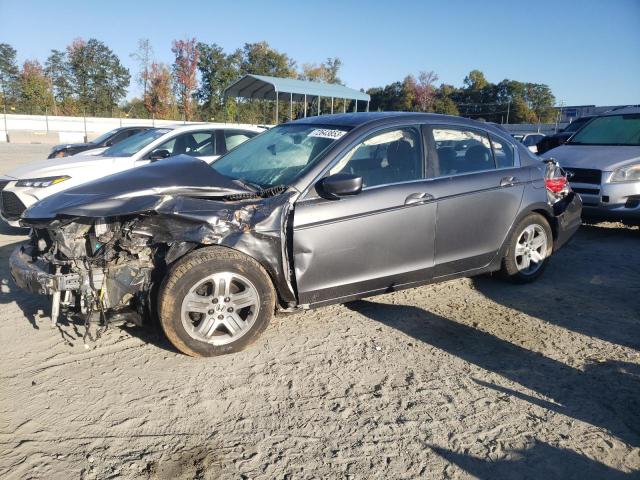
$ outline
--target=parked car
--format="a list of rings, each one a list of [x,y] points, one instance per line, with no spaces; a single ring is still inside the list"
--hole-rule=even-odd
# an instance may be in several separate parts
[[[567,143],[547,152],[545,156],[555,158],[571,175],[570,182],[574,191],[580,194],[584,203],[583,213],[587,218],[617,220],[632,224],[640,224],[640,107],[628,107],[605,113],[593,119],[575,133]]]
[[[94,154],[98,153],[104,149],[114,145],[136,134],[147,130],[153,127],[148,126],[128,126],[115,129],[105,133],[90,142],[82,143],[56,145],[52,149],[48,157],[50,159],[75,155],[82,152],[95,150]]]
[[[522,143],[533,153],[538,153],[536,145],[539,141],[545,137],[545,135],[537,132],[533,133],[522,133],[512,134],[513,138],[514,138]]]
[[[591,120],[595,116],[587,116],[583,117],[577,118],[566,127],[553,135],[546,136],[539,140],[536,145],[537,149],[537,154],[539,155],[565,143],[568,139]]]
[[[0,217],[13,226],[17,226],[21,213],[36,202],[53,194],[107,175],[136,167],[179,154],[186,154],[211,162],[239,144],[263,131],[261,128],[250,126],[231,126],[223,124],[200,124],[194,125],[165,127],[150,129],[132,136],[102,152],[99,156],[87,155],[80,155],[26,164],[11,171],[0,179]]]
[[[17,248],[10,258],[12,276],[19,287],[52,295],[52,319],[57,319],[60,306],[87,320],[140,322],[156,313],[169,340],[178,350],[193,356],[210,356],[241,350],[263,331],[276,309],[291,311],[341,302],[445,280],[496,271],[515,282],[530,282],[541,275],[552,253],[565,243],[580,225],[580,203],[556,164],[541,162],[507,134],[487,124],[456,117],[427,114],[378,112],[345,114],[307,118],[277,126],[233,150],[212,164],[184,155],[111,176],[53,195],[32,206],[23,215],[21,223],[32,228],[31,239]]]

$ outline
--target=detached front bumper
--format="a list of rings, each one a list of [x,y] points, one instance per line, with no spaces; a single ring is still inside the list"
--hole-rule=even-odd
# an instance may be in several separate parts
[[[49,273],[49,264],[39,260],[33,260],[32,251],[32,247],[29,242],[25,242],[17,247],[13,252],[9,261],[11,275],[17,286],[30,292],[47,295],[68,290],[77,290],[80,286],[80,275],[76,274],[57,274]]]
[[[554,241],[554,251],[562,247],[576,232],[581,225],[582,203],[580,196],[571,191],[568,195],[553,205],[556,233],[556,237]]]

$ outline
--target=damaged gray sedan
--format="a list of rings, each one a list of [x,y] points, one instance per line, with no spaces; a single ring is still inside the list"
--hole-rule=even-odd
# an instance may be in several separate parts
[[[31,228],[30,240],[17,248],[10,259],[12,276],[19,287],[51,296],[53,322],[62,314],[82,317],[87,324],[125,322],[140,324],[157,317],[171,344],[190,356],[210,356],[241,350],[263,331],[275,312],[317,307],[455,278],[496,271],[515,282],[528,282],[540,276],[552,252],[566,242],[580,225],[581,204],[556,163],[539,161],[506,134],[493,126],[456,117],[401,113],[358,113],[309,118],[278,126],[234,149],[212,165],[187,156],[168,159],[61,192],[39,202],[24,213],[20,223]]]

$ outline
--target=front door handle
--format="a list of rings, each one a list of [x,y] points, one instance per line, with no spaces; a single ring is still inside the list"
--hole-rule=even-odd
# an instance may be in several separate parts
[[[419,204],[428,202],[434,199],[433,195],[423,192],[417,192],[411,194],[406,197],[404,204],[406,205]]]
[[[516,184],[518,180],[516,177],[512,176],[506,176],[501,179],[500,184],[501,187],[512,186]]]

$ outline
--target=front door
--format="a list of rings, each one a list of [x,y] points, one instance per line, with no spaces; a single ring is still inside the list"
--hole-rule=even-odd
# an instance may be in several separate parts
[[[426,189],[429,183],[425,180],[421,134],[419,127],[410,126],[374,133],[343,155],[329,171],[329,175],[341,172],[361,176],[363,180],[363,192],[331,201],[321,197],[313,190],[295,205],[293,243],[295,274],[300,304],[315,304],[362,294],[391,290],[397,286],[429,278],[434,259],[434,243],[436,206]]]

